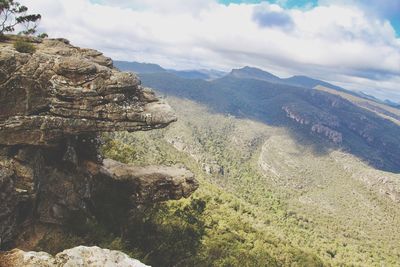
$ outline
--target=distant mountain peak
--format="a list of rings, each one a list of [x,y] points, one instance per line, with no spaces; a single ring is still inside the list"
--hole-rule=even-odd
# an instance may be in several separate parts
[[[237,78],[248,79],[254,79],[266,81],[271,82],[277,82],[281,80],[279,77],[272,74],[261,69],[253,67],[247,66],[238,69],[234,69],[230,72],[229,76]]]
[[[220,78],[226,75],[226,73],[222,71],[210,69],[203,69],[195,70],[197,69],[189,70],[182,70],[166,69],[157,64],[149,63],[132,62],[124,61],[114,61],[114,66],[123,71],[130,71],[134,72],[138,74],[163,73],[170,73],[181,78],[190,79],[194,79],[211,80],[215,79]]]
[[[150,63],[131,62],[114,60],[114,65],[118,68],[123,71],[132,71],[136,73],[154,73],[165,72],[166,70],[159,65],[158,64]]]

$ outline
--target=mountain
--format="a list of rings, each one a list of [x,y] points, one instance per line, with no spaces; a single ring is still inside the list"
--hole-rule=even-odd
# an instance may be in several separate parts
[[[137,73],[152,73],[165,72],[166,70],[160,66],[156,64],[148,63],[131,62],[125,61],[114,61],[114,66],[123,71],[131,71]]]
[[[369,110],[375,113],[380,116],[390,120],[397,124],[400,124],[400,111],[398,108],[388,105],[381,101],[371,96],[367,95],[364,94],[364,97],[358,96],[345,91],[339,91],[329,88],[322,86],[316,86],[315,89],[328,92],[332,94],[338,95],[365,109]],[[365,96],[370,96],[366,98]]]
[[[245,67],[238,69],[233,69],[229,74],[230,78],[231,77],[242,79],[253,79],[265,81],[274,83],[278,83],[282,80],[280,78],[270,73],[257,68],[246,66]]]
[[[384,99],[384,103],[390,106],[400,109],[400,103],[391,101],[391,100],[386,99],[385,101]]]
[[[189,79],[200,79],[205,80],[209,79],[209,75],[206,73],[195,70],[186,70],[182,71],[172,70],[168,70],[168,72],[173,74],[179,77]]]
[[[148,73],[161,73],[166,72],[171,73],[179,77],[189,79],[197,79],[210,80],[223,77],[227,74],[223,71],[202,69],[196,70],[181,70],[165,69],[160,66],[156,64],[148,63],[131,62],[123,61],[114,61],[114,66],[123,71],[131,71],[139,74]]]
[[[168,70],[168,72],[174,74],[180,78],[193,79],[213,80],[214,79],[220,78],[226,75],[226,73],[222,71],[215,70],[211,70],[201,69],[199,70],[180,70],[182,71],[174,70]]]
[[[242,79],[254,79],[279,84],[283,84],[311,89],[315,88],[317,86],[321,86],[356,96],[367,100],[371,100],[377,103],[383,104],[400,109],[400,104],[389,100],[382,101],[374,97],[363,92],[356,92],[349,90],[343,88],[324,81],[300,75],[296,75],[288,78],[282,78],[258,68],[246,66],[238,69],[234,69],[228,74],[223,71],[202,69],[196,70],[181,70],[165,69],[158,65],[157,64],[121,61],[114,61],[114,65],[118,68],[124,71],[131,71],[139,74],[150,73],[161,73],[166,72],[171,73],[178,77],[188,79],[215,80],[227,76]]]
[[[283,84],[312,89],[316,86],[319,85],[338,90],[345,90],[342,88],[323,81],[314,79],[306,76],[293,76],[289,78],[281,78],[272,74],[261,69],[247,66],[239,69],[233,69],[229,75],[230,76],[235,78],[244,79],[253,79],[265,81],[273,83]]]
[[[283,83],[295,86],[299,86],[307,88],[314,88],[314,87],[319,85],[338,90],[345,90],[342,88],[323,81],[314,79],[306,76],[294,76],[289,78],[283,79],[282,80]]]

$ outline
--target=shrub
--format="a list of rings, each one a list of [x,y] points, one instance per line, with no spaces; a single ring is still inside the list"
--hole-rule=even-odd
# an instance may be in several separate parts
[[[35,46],[32,44],[28,42],[22,40],[18,40],[14,42],[14,47],[18,52],[23,53],[29,53],[31,54],[35,52],[36,50]]]
[[[46,33],[42,33],[40,34],[36,37],[43,39],[48,38],[48,34]]]

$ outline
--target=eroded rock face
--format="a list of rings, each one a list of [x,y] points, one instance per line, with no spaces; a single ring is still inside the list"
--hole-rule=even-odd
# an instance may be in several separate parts
[[[0,144],[11,145],[23,144],[36,145],[46,145],[54,143],[69,135],[119,130],[135,131],[140,130],[147,130],[165,126],[177,119],[169,106],[156,98],[151,90],[140,86],[140,80],[132,73],[124,73],[112,68],[112,61],[95,50],[77,48],[65,41],[55,40],[45,40],[37,46],[37,52],[32,55],[16,52],[12,46],[3,46],[0,55]]]
[[[0,254],[0,267],[18,267],[22,266],[29,267],[36,267],[40,266],[45,267],[62,267],[66,266],[85,267],[111,266],[126,267],[148,267],[148,266],[136,260],[121,252],[113,250],[103,249],[96,247],[88,247],[81,246],[66,250],[54,256],[44,252],[26,252],[16,249],[6,253]]]
[[[131,209],[156,202],[187,197],[199,186],[192,173],[184,169],[154,166],[140,168],[108,160],[103,161],[98,151],[100,143],[97,133],[124,130],[129,131],[148,130],[164,127],[177,119],[168,104],[159,100],[150,89],[141,87],[138,78],[134,74],[120,72],[112,67],[112,61],[95,50],[83,49],[71,45],[65,40],[45,40],[37,45],[37,50],[33,55],[16,52],[11,45],[0,46],[0,250],[17,246],[29,238],[36,225],[64,225],[77,215],[93,218],[97,216],[113,216],[117,210],[119,217],[127,216]]]
[[[311,127],[311,131],[315,133],[320,134],[324,136],[334,143],[337,144],[341,144],[343,140],[342,134],[328,127],[321,124],[315,124]]]
[[[175,199],[175,200],[190,196],[194,189],[198,187],[198,183],[191,172],[185,169],[175,167],[155,166],[139,167],[114,161],[115,160],[106,159],[103,163],[103,167],[108,173],[106,175],[110,180],[112,184],[118,184],[122,187],[130,190],[131,200],[137,203],[148,203]],[[103,176],[105,173],[103,170]]]
[[[317,134],[326,138],[332,142],[336,144],[341,144],[343,140],[342,133],[336,130],[341,127],[338,117],[335,116],[321,110],[318,110],[307,105],[301,105],[301,101],[300,103],[290,103],[283,106],[282,109],[286,114],[286,116],[302,126],[309,127],[311,132]],[[336,106],[339,104],[335,101],[332,105]]]
[[[282,109],[287,117],[305,129],[309,129],[310,132],[330,141],[336,145],[340,145],[347,150],[357,153],[359,140],[366,143],[368,147],[373,148],[375,152],[368,155],[361,155],[365,161],[378,168],[398,172],[400,161],[399,144],[397,131],[398,126],[388,120],[384,120],[377,115],[361,109],[354,105],[349,101],[336,95],[329,94],[316,90],[307,91],[307,102],[301,101],[285,104]]]

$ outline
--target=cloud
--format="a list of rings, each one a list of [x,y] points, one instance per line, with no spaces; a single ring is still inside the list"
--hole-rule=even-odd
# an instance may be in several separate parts
[[[396,0],[382,0],[376,1],[354,0],[320,0],[319,3],[323,5],[331,5],[329,4],[339,5],[358,6],[367,11],[371,14],[376,15],[382,18],[386,18],[394,16],[398,16],[400,11],[400,1]]]
[[[372,16],[358,5],[346,5],[334,2],[306,9],[285,9],[273,4],[236,4],[224,5],[212,0],[150,0],[146,1],[132,0],[113,1],[109,0],[91,0],[37,0],[33,1],[21,0],[34,12],[39,12],[44,16],[39,29],[46,32],[53,37],[66,37],[74,44],[98,49],[115,59],[158,63],[168,68],[217,68],[226,70],[245,65],[256,66],[286,76],[297,74],[306,75],[344,85],[351,89],[369,91],[386,92],[387,96],[400,100],[400,92],[398,88],[400,73],[400,41],[389,21]]]
[[[201,11],[201,10],[210,8],[216,1],[210,0],[201,0],[203,1],[195,0],[170,0],[166,1],[154,0],[116,0],[89,0],[93,3],[117,7],[129,8],[133,10],[150,10],[162,13],[171,13],[175,14],[184,12],[188,12],[193,14]]]
[[[267,5],[259,5],[254,8],[253,19],[257,22],[259,26],[264,27],[276,27],[286,29],[290,29],[294,26],[293,23],[292,19],[289,14],[285,13],[281,8],[270,8],[275,6]]]

